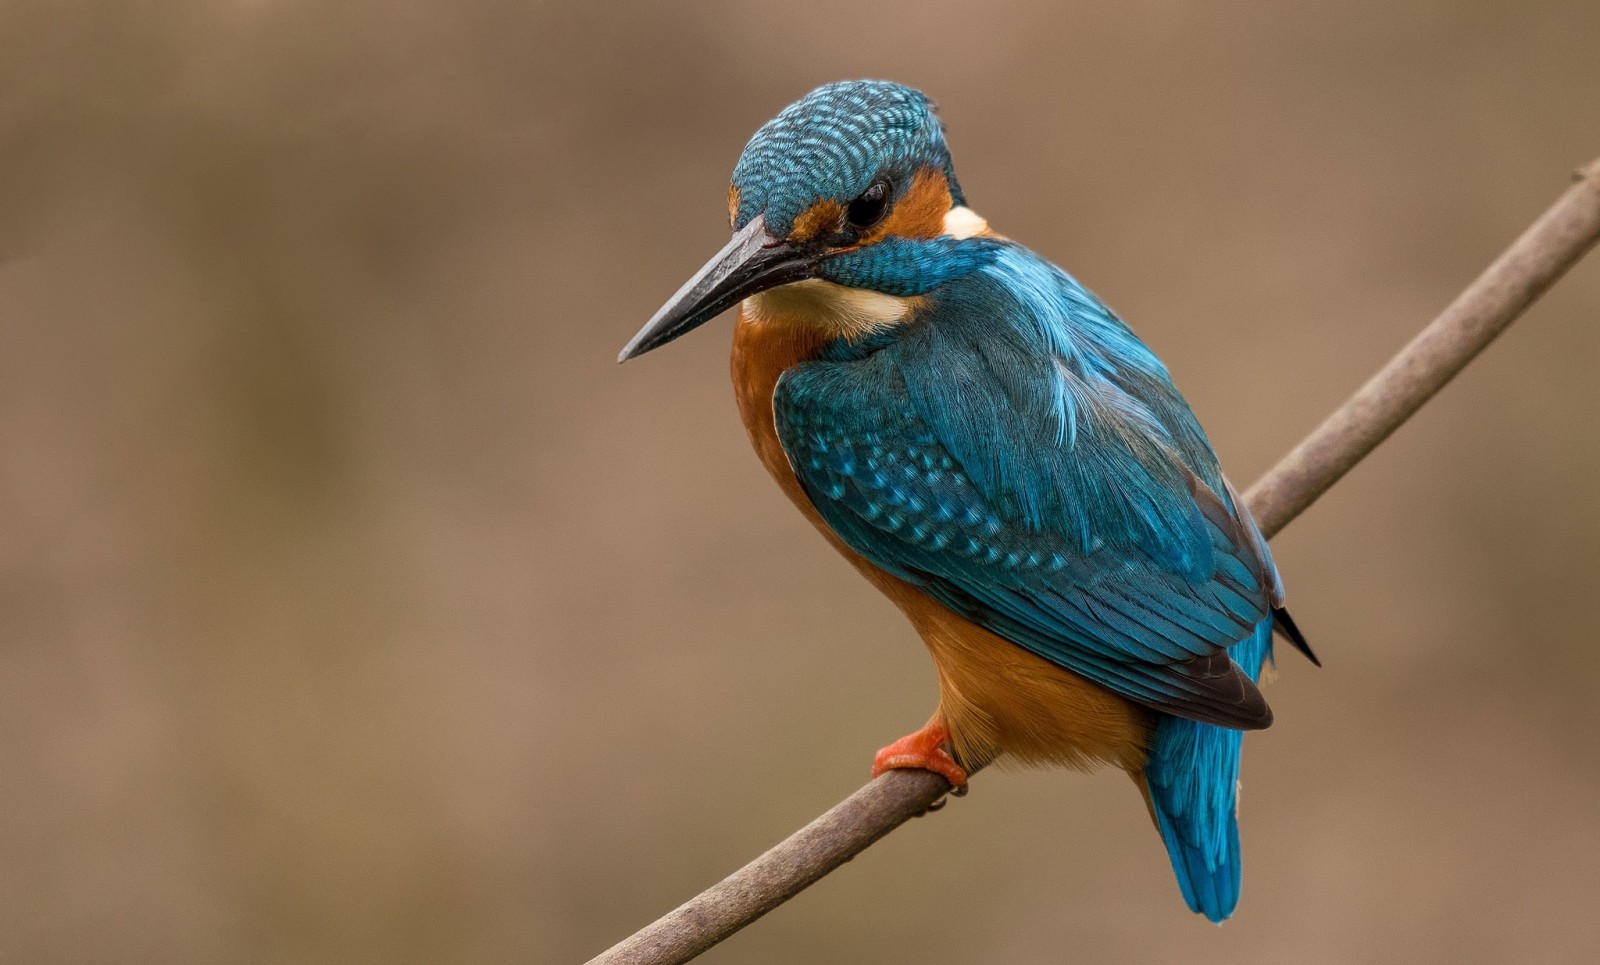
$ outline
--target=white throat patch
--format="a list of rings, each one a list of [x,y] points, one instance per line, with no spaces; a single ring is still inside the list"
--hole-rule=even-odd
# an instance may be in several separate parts
[[[869,290],[844,286],[822,279],[808,279],[773,288],[745,299],[742,305],[744,315],[755,324],[798,324],[818,327],[852,338],[898,323],[908,315],[918,299],[891,295]]]

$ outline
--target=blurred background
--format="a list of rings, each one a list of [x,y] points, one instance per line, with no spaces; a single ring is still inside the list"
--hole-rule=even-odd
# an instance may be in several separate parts
[[[972,206],[1097,289],[1166,358],[1240,484],[1253,480],[1434,314],[1600,153],[1600,8],[1590,0],[1249,3],[584,4],[494,0],[136,3],[13,0],[0,8],[0,961],[23,963],[565,963],[591,956],[752,857],[862,783],[874,749],[925,721],[936,695],[930,661],[904,621],[814,535],[749,454],[726,384],[727,320],[624,369],[614,352],[726,236],[724,192],[737,153],[758,124],[816,84],[845,77],[893,77],[937,98]],[[1239,916],[1220,930],[1187,913],[1135,789],[1117,774],[991,773],[938,817],[915,822],[706,958],[707,962],[1567,962],[1600,960],[1600,597],[1599,260],[1592,256],[1426,411],[1274,543],[1296,614],[1327,663],[1318,672],[1290,653],[1271,696],[1279,722],[1249,739],[1242,796],[1246,888]]]

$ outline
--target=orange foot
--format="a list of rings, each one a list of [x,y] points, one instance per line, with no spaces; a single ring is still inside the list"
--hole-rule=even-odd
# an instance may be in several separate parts
[[[891,769],[925,769],[943,776],[957,792],[964,791],[968,781],[968,775],[947,750],[950,734],[942,719],[936,716],[921,730],[900,739],[878,751],[874,759],[872,773],[875,778]]]

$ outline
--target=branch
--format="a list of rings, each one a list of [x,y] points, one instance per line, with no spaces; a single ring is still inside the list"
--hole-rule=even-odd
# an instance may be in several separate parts
[[[1479,354],[1593,246],[1600,235],[1600,162],[1600,158],[1574,173],[1575,183],[1428,326],[1247,492],[1246,501],[1265,536],[1274,536],[1370,453]]]
[[[1409,344],[1250,489],[1245,499],[1265,535],[1279,532],[1408,419],[1554,283],[1600,238],[1600,159],[1575,174],[1576,183]],[[690,960],[813,884],[909,819],[932,809],[950,791],[945,779],[925,770],[894,770],[874,780],[751,863],[592,960],[588,965],[675,965]]]

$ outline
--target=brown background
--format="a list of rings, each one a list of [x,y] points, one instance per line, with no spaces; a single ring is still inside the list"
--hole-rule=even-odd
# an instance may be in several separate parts
[[[514,1],[115,3],[19,2],[0,10],[0,961],[20,963],[563,963],[592,954],[733,868],[859,785],[874,749],[923,721],[934,699],[931,665],[903,621],[809,531],[748,454],[726,386],[727,321],[626,369],[611,362],[622,342],[723,239],[725,178],[753,128],[813,85],[846,76],[890,76],[936,96],[973,206],[1095,287],[1165,356],[1240,482],[1255,478],[1454,294],[1600,151],[1600,4],[1383,0],[1331,4],[1069,3],[544,4]],[[1135,791],[1118,775],[984,774],[969,798],[897,835],[707,958],[708,962],[1563,962],[1600,960],[1600,600],[1599,263],[1591,258],[1430,409],[1276,542],[1297,616],[1327,661],[1319,673],[1290,654],[1272,696],[1279,724],[1246,742],[1244,904],[1222,930],[1187,913]]]

